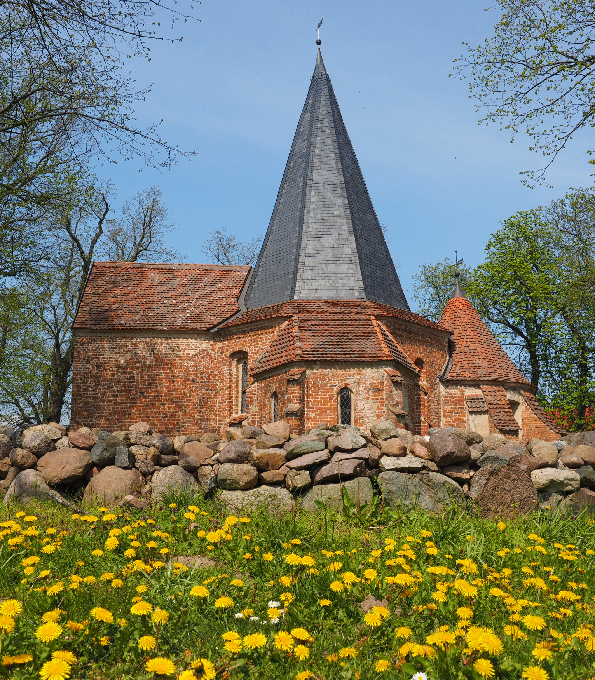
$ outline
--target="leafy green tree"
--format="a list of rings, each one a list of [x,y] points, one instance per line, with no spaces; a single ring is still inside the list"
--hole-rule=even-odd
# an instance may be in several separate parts
[[[595,6],[591,0],[496,0],[493,6],[501,10],[502,14],[494,29],[495,34],[476,47],[467,44],[467,53],[458,60],[457,72],[470,80],[470,92],[477,100],[477,109],[485,112],[482,121],[500,123],[504,129],[510,131],[513,141],[519,133],[526,133],[531,139],[530,149],[542,152],[548,161],[544,168],[525,172],[529,181],[541,181],[547,169],[577,131],[595,124]]]
[[[460,285],[465,291],[472,271],[464,262],[460,261],[458,267],[448,257],[443,260],[435,264],[425,264],[421,266],[419,272],[413,275],[413,296],[417,304],[417,313],[436,322],[440,319],[446,305],[451,296],[456,284],[455,271],[460,273]]]

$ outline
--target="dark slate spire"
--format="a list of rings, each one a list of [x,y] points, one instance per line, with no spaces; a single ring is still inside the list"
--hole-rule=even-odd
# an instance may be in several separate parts
[[[456,298],[462,298],[466,296],[460,284],[460,272],[456,271],[454,275],[456,280],[456,284],[451,294],[451,299]]]
[[[319,49],[316,64],[306,100],[298,125],[266,236],[245,297],[245,308],[252,309],[295,299],[314,300],[346,299],[351,300],[366,299],[403,309],[409,308],[342,118],[321,54]]]

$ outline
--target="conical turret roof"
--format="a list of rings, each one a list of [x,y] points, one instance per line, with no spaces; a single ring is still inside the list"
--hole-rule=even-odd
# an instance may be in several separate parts
[[[267,233],[244,299],[244,307],[254,309],[291,300],[369,300],[408,310],[408,305],[370,198],[319,50],[315,69],[293,142]]]

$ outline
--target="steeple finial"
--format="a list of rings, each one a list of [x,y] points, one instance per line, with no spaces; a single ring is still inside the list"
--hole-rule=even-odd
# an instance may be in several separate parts
[[[463,259],[458,260],[458,253],[455,249],[455,269],[454,276],[456,280],[456,284],[454,289],[451,295],[451,299],[459,297],[466,297],[464,292],[460,285],[460,271],[458,270],[459,266],[463,263]]]
[[[316,43],[319,47],[321,45],[320,34],[320,28],[323,22],[323,19],[321,19],[317,26],[317,38]]]

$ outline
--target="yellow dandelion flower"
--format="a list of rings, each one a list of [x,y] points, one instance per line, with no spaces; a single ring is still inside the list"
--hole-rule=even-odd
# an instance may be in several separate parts
[[[242,648],[242,643],[237,640],[230,640],[224,643],[224,649],[231,653],[236,654],[240,652]]]
[[[466,597],[475,597],[478,592],[477,588],[466,581],[462,579],[457,579],[454,583],[454,589],[461,594]]]
[[[90,613],[91,617],[99,621],[108,623],[112,623],[114,619],[113,614],[108,610],[101,607],[94,607]]]
[[[205,598],[209,596],[209,592],[207,588],[203,586],[194,586],[190,591],[190,595],[195,596],[193,597]]]
[[[310,651],[308,647],[302,644],[300,644],[295,646],[293,650],[293,654],[299,661],[303,661],[310,657]]]
[[[518,626],[514,625],[506,625],[503,629],[504,634],[515,639],[522,639],[526,637],[526,635]]]
[[[267,639],[265,635],[261,633],[255,633],[247,635],[243,638],[242,642],[243,646],[251,650],[260,648],[266,645]]]
[[[151,635],[146,635],[139,638],[138,646],[142,651],[147,651],[155,649],[156,643],[157,642],[155,637]]]
[[[156,608],[153,612],[151,617],[153,622],[159,624],[164,624],[168,622],[171,615],[166,611],[159,608]]]
[[[494,677],[495,671],[493,664],[489,660],[485,659],[478,659],[474,664],[474,668],[479,675],[484,678],[488,679]]]
[[[526,615],[521,618],[523,624],[530,630],[540,630],[545,629],[547,625],[545,621],[542,617],[534,615]]]
[[[307,680],[310,678],[315,677],[314,673],[308,670],[307,670],[299,672],[295,677],[295,680]]]
[[[364,571],[363,574],[364,579],[369,582],[375,580],[377,577],[377,572],[375,569],[369,568]]]
[[[153,608],[151,604],[147,602],[140,600],[142,601],[135,602],[131,608],[130,613],[134,615],[145,615],[150,613]]]
[[[21,613],[23,609],[23,605],[19,600],[13,599],[8,599],[0,603],[0,614],[5,616],[14,617]]]
[[[344,572],[341,576],[345,584],[350,585],[359,582],[360,580],[353,572],[347,571],[348,572]]]
[[[399,639],[409,639],[412,635],[412,631],[410,628],[406,627],[400,627],[395,630],[395,637]]]
[[[175,671],[175,665],[170,659],[162,657],[156,657],[146,662],[145,667],[146,672],[152,672],[158,675],[174,675]]]
[[[352,658],[356,656],[357,654],[357,650],[353,647],[346,647],[339,650],[339,658]]]
[[[553,655],[552,651],[544,645],[538,645],[531,651],[532,655],[540,662],[551,659]]]
[[[332,604],[331,600],[324,598],[319,600],[319,605],[322,607],[331,606]]]
[[[289,633],[285,631],[281,631],[275,634],[274,642],[274,646],[278,649],[282,651],[288,651],[292,648],[294,644],[294,640],[293,636]]]
[[[228,608],[233,606],[233,601],[230,597],[226,596],[221,596],[217,600],[216,599],[214,604],[215,608]]]
[[[344,584],[340,581],[333,581],[330,585],[330,589],[335,592],[342,592],[345,588]]]
[[[291,629],[291,635],[296,639],[300,641],[307,642],[313,642],[314,639],[310,633],[304,628],[299,627]]]
[[[52,659],[43,664],[39,674],[42,680],[64,680],[70,677],[71,665],[61,659],[55,658],[57,659]]]
[[[272,561],[274,558],[273,554],[269,552],[262,554],[262,558],[266,561]]]
[[[390,669],[391,665],[390,662],[384,659],[379,659],[375,664],[374,668],[376,672],[381,673],[379,672],[384,672]]]
[[[543,669],[537,666],[530,666],[523,669],[521,677],[526,680],[549,680],[549,676],[547,672]]]
[[[374,607],[364,615],[364,621],[368,626],[373,627],[377,627],[381,625],[383,618],[379,612],[374,611]]]
[[[63,631],[61,626],[54,622],[47,622],[38,627],[34,635],[41,641],[45,643],[51,642],[59,637]]]
[[[216,675],[216,670],[213,664],[209,660],[204,658],[199,658],[201,659],[196,660],[191,664],[192,668],[193,668],[201,673],[201,680],[213,680]]]
[[[4,633],[11,633],[15,626],[15,621],[12,617],[0,614],[0,631]]]
[[[77,658],[74,653],[68,650],[57,650],[52,653],[52,658],[56,659],[60,659],[71,665],[77,662]]]

